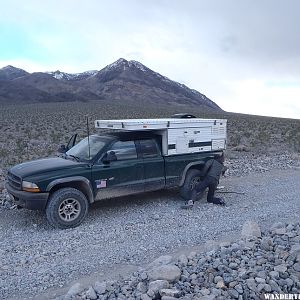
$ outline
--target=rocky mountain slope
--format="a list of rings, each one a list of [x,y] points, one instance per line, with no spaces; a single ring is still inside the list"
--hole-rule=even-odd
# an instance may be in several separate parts
[[[14,67],[9,65],[1,69],[0,70],[0,80],[11,80],[24,76],[28,75],[29,73],[21,69]]]
[[[60,71],[50,72],[44,72],[29,73],[23,70],[10,66],[0,69],[0,103],[25,103],[48,102],[60,102],[102,100],[125,104],[128,103],[140,103],[144,105],[168,105],[170,104],[178,106],[198,106],[209,111],[222,111],[220,107],[204,95],[197,91],[177,82],[173,81],[162,75],[153,71],[137,61],[128,61],[122,58],[99,71],[95,70],[76,74],[65,73]]]

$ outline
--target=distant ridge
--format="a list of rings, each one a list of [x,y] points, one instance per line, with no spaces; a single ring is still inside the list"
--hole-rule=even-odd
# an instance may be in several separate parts
[[[0,80],[12,80],[29,74],[29,73],[21,69],[14,67],[10,65],[9,65],[1,69],[0,70]]]
[[[21,69],[10,66],[0,69],[0,103],[24,103],[47,102],[60,102],[102,100],[126,103],[139,103],[145,105],[168,105],[191,106],[201,106],[204,110],[215,111],[223,111],[217,104],[201,93],[182,84],[172,80],[154,71],[137,61],[133,60],[127,61],[123,57],[113,63],[98,71],[96,70],[73,74],[62,72],[58,70],[53,72],[41,72],[29,73]]]

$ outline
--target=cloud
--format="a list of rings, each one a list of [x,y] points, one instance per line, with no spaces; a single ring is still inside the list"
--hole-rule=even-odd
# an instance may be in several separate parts
[[[0,48],[0,65],[4,66],[6,62],[25,64],[20,66],[31,71],[39,71],[60,69],[69,72],[77,72],[93,69],[99,69],[121,57],[138,60],[154,70],[200,91],[216,102],[225,109],[246,113],[282,115],[300,118],[300,110],[297,104],[299,93],[298,88],[285,83],[300,81],[300,30],[299,21],[300,2],[296,0],[245,0],[241,1],[231,0],[189,0],[185,1],[177,0],[129,1],[113,0],[108,2],[93,0],[56,0],[48,1],[28,0],[24,2],[12,0],[5,3],[5,9],[0,11],[0,28],[11,28],[9,39],[0,32],[0,42],[6,46]],[[269,84],[276,81],[276,87]]]
[[[225,98],[222,102],[225,109],[229,111],[235,112],[238,107],[241,112],[251,114],[258,114],[257,110],[258,106],[261,112],[262,111],[261,115],[282,117],[299,118],[300,107],[300,103],[298,100],[300,97],[300,85],[296,86],[290,85],[292,86],[273,85],[271,88],[268,83],[260,80],[252,79],[247,80],[231,81],[226,83],[228,90],[227,94],[225,94]]]

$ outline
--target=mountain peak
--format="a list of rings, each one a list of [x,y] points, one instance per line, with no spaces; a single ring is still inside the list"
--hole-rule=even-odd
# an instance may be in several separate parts
[[[64,79],[66,75],[66,74],[58,70],[57,70],[53,72],[49,72],[49,74],[53,76],[54,78],[59,79]]]
[[[124,71],[128,68],[135,68],[145,72],[149,69],[148,68],[138,61],[132,60],[129,61],[123,58],[119,58],[119,59],[111,64],[107,65],[103,70],[107,71],[110,70],[121,69],[121,67]]]
[[[9,71],[13,71],[11,70],[18,71],[24,71],[25,72],[23,69],[17,68],[11,65],[8,65],[0,69],[0,70]]]
[[[13,79],[21,77],[26,75],[29,74],[29,73],[22,69],[18,68],[15,67],[11,65],[8,65],[0,69],[0,79],[5,80],[13,80]]]
[[[14,69],[14,67],[12,65],[8,65],[0,69],[3,70],[7,70]]]
[[[128,62],[127,60],[123,58],[119,58],[118,60],[106,66],[104,69],[109,70],[115,69],[121,67],[121,66],[125,66],[129,63]]]
[[[124,63],[128,63],[128,61],[127,60],[123,58],[119,58],[115,63],[120,64]]]

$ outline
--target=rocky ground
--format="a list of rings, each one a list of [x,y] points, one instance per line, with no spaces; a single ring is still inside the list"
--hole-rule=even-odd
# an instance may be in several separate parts
[[[199,245],[216,245],[215,241],[222,237],[235,236],[240,231],[245,220],[252,220],[258,223],[264,232],[263,237],[271,238],[270,251],[262,248],[263,239],[237,241],[232,245],[224,244],[213,252],[204,254],[186,255],[188,260],[183,258],[182,265],[173,259],[168,265],[174,265],[181,271],[178,280],[165,282],[162,287],[179,290],[172,296],[181,297],[193,297],[189,293],[204,297],[222,297],[218,299],[229,299],[228,293],[233,297],[250,294],[247,299],[252,299],[251,293],[266,290],[276,291],[277,286],[283,290],[293,291],[299,287],[294,272],[298,265],[294,259],[294,265],[289,265],[290,250],[299,240],[299,223],[285,227],[286,233],[280,234],[274,232],[269,235],[266,231],[275,220],[300,222],[299,215],[300,173],[297,155],[288,153],[270,157],[261,155],[256,157],[249,153],[234,153],[228,153],[228,163],[231,167],[228,178],[223,178],[220,184],[226,187],[218,192],[226,198],[227,207],[220,207],[206,203],[204,198],[198,202],[192,210],[184,211],[180,209],[181,200],[176,190],[151,193],[98,203],[92,207],[85,222],[77,228],[62,231],[49,227],[43,213],[25,210],[11,209],[4,190],[1,195],[3,205],[0,209],[0,298],[5,299],[53,299],[78,294],[75,298],[81,299],[91,292],[90,299],[96,296],[100,299],[106,299],[104,295],[112,292],[111,288],[118,293],[131,293],[129,286],[135,288],[146,299],[153,296],[149,290],[151,281],[162,280],[150,276],[148,271],[140,271],[116,281],[112,273],[119,274],[121,269],[135,270],[163,254],[168,254],[183,248],[188,249],[198,249]],[[172,291],[161,291],[166,299],[170,299]],[[245,194],[221,194],[224,191],[241,192]],[[220,270],[212,265],[216,260],[220,262]],[[114,284],[101,282],[113,277]],[[72,282],[78,283],[67,293]],[[266,274],[262,274],[261,266],[266,267]],[[118,299],[127,299],[125,295]]]
[[[256,222],[246,221],[242,229],[241,239],[233,243],[217,243],[212,251],[202,253],[192,252],[188,255],[183,254],[178,257],[168,255],[160,257],[145,268],[143,268],[127,277],[117,281],[97,281],[88,288],[84,289],[80,283],[74,284],[66,294],[55,299],[117,299],[132,300],[136,299],[147,300],[155,299],[170,300],[183,299],[187,300],[240,299],[265,299],[264,294],[300,294],[300,223],[289,224],[275,223],[269,230],[262,233]]]

